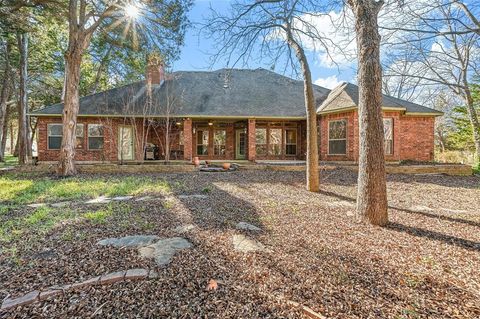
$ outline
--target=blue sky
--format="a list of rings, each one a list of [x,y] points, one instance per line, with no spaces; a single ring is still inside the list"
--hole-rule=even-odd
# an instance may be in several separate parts
[[[185,42],[180,59],[174,65],[174,70],[209,70],[222,68],[226,66],[226,61],[220,61],[213,66],[210,65],[209,56],[213,49],[213,44],[211,40],[207,38],[198,36],[198,27],[194,24],[200,22],[208,15],[210,6],[216,10],[222,12],[226,12],[229,8],[230,4],[228,0],[216,0],[210,1],[200,0],[196,0],[192,9],[189,15],[193,25],[187,32]],[[319,84],[324,86],[333,85],[339,81],[346,81],[353,82],[355,77],[355,70],[351,67],[346,67],[341,70],[334,68],[328,68],[320,64],[320,60],[314,52],[309,52],[309,62],[311,69],[313,80]],[[252,68],[263,67],[270,70],[270,65],[266,64],[269,61],[265,61],[265,64],[253,63],[247,67]],[[280,67],[276,72],[282,72]],[[319,80],[324,78],[324,81]]]

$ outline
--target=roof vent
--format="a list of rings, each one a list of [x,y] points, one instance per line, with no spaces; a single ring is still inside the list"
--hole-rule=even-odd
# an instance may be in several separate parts
[[[224,75],[224,79],[223,88],[227,89],[229,88],[230,80],[230,74],[227,70]]]

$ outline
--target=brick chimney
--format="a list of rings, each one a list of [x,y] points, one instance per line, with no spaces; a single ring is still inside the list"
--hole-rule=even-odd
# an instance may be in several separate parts
[[[162,83],[165,79],[165,75],[164,64],[163,58],[157,53],[153,53],[147,57],[147,63],[146,78],[147,84],[152,85],[158,85]]]

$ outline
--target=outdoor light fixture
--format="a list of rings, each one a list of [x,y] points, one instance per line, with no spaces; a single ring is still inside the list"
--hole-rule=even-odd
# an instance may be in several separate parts
[[[176,122],[176,125],[179,126],[181,125],[181,122]]]
[[[213,122],[209,121],[211,122],[208,122],[208,125],[211,126],[213,125]]]

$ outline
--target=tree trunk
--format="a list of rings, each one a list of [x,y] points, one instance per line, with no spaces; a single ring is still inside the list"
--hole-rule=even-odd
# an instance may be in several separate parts
[[[362,221],[377,225],[384,225],[388,222],[385,163],[384,154],[384,141],[383,122],[381,106],[382,102],[382,86],[380,58],[380,37],[377,22],[378,13],[383,3],[372,0],[353,0],[352,5],[355,21],[358,55],[359,113],[359,160],[357,206],[357,217]]]
[[[0,162],[4,162],[5,160],[5,154],[7,138],[8,130],[8,124],[10,116],[11,109],[10,106],[7,106],[4,123],[2,133],[1,131],[2,137],[0,141]],[[12,137],[13,139],[13,135],[12,133]]]
[[[301,66],[304,83],[304,94],[307,118],[306,120],[307,124],[307,145],[306,168],[306,178],[307,182],[306,186],[309,191],[314,192],[318,192],[320,183],[319,178],[319,161],[317,135],[317,116],[313,91],[313,87],[310,69],[303,49],[294,39],[291,32],[287,31],[287,40],[290,46],[293,48]]]
[[[475,146],[476,158],[476,165],[480,165],[480,124],[477,113],[474,106],[474,102],[469,89],[467,89],[465,93],[466,93],[466,97],[465,99],[467,111],[471,126],[472,126],[474,142]]]
[[[79,43],[78,39],[71,39],[69,46],[65,55],[65,89],[64,108],[62,118],[63,130],[62,141],[57,174],[64,177],[74,175],[77,173],[74,160],[75,154],[75,133],[77,122],[77,118],[79,107],[79,94],[80,68],[83,50],[83,46]]]
[[[5,145],[6,144],[2,142],[5,140],[6,130],[8,124],[7,119],[7,105],[10,94],[11,85],[10,72],[10,60],[9,60],[11,48],[11,43],[7,40],[5,48],[5,57],[4,74],[1,92],[0,93],[0,155],[0,162],[4,162]]]
[[[19,115],[18,119],[19,123],[19,130],[18,134],[19,138],[19,145],[18,160],[20,165],[29,164],[28,151],[29,140],[28,138],[27,115],[27,107],[28,103],[27,90],[27,80],[28,72],[27,74],[28,37],[26,33],[17,33],[18,47],[20,54],[20,70],[19,93],[19,104],[18,102],[19,112],[18,110]]]

